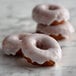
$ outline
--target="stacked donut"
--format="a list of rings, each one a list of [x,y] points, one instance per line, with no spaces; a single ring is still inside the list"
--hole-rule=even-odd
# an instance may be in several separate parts
[[[11,55],[16,56],[14,55],[20,56],[26,60],[30,63],[34,65],[45,66],[51,66],[56,65],[54,64],[60,60],[62,55],[62,51],[58,43],[55,39],[52,38],[47,35],[41,34],[19,34],[17,35],[10,35],[6,37],[5,38],[3,41],[2,46],[4,53],[8,55]]]
[[[37,31],[35,32],[40,33],[46,34],[50,36],[51,36],[57,40],[60,40],[69,38],[72,33],[74,32],[74,28],[73,27],[68,20],[69,20],[70,17],[69,12],[67,9],[62,6],[58,5],[50,4],[39,4],[41,5],[37,5],[33,10],[32,16],[34,20],[38,23],[37,26]]]

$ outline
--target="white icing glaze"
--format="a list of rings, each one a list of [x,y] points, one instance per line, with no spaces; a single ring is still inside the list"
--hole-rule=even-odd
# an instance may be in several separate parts
[[[71,22],[66,21],[68,22],[64,22],[63,24],[55,25],[57,26],[53,25],[55,26],[51,25],[53,26],[49,25],[50,26],[45,25],[45,26],[41,24],[38,24],[37,30],[45,34],[50,35],[57,35],[61,34],[63,37],[67,38],[75,31],[73,27],[70,23]]]
[[[18,50],[22,47],[20,47],[21,40],[19,40],[18,36],[14,35],[9,35],[11,36],[8,36],[4,39],[3,44],[3,49],[5,54],[10,55],[11,54],[12,55],[16,55],[17,51],[20,51]]]
[[[22,38],[26,36],[26,35],[30,35],[28,34],[21,34],[17,35],[10,35],[6,37],[3,41],[2,47],[5,54],[10,55],[11,54],[12,55],[16,55],[16,54],[21,48],[21,44]]]
[[[63,21],[67,21],[69,18],[70,17],[69,12],[67,9],[59,5],[53,4],[39,4],[41,5],[37,5],[33,10],[32,16],[35,21],[39,23],[49,25],[55,21],[59,22]]]
[[[62,51],[59,45],[56,40],[55,40],[47,35],[41,34],[34,34],[29,37],[24,37],[22,41],[22,51],[24,55],[32,60],[32,62],[38,62],[36,63],[42,64],[47,61],[51,60],[55,62],[59,60],[60,60],[60,59],[62,55]],[[46,43],[49,47],[49,48],[45,50],[43,49],[41,49],[36,46],[37,42],[38,41],[43,41],[44,45]]]

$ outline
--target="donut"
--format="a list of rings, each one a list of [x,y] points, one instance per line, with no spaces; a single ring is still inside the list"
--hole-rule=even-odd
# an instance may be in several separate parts
[[[23,38],[22,41],[22,52],[24,56],[23,57],[30,63],[34,65],[45,66],[54,66],[56,62],[57,62],[61,59],[62,53],[62,51],[57,41],[51,37],[47,35],[43,34],[39,34],[35,33],[37,34],[33,34],[29,36]]]
[[[2,43],[2,48],[5,54],[10,55],[18,56],[22,56],[23,55],[21,49],[21,44],[22,38],[29,35],[30,34],[20,34],[16,35],[9,35],[6,37],[4,39]]]
[[[59,24],[68,20],[70,16],[69,15],[69,11],[67,9],[60,5],[52,4],[41,4],[37,5],[37,6],[33,8],[32,16],[35,21],[40,24],[48,25],[53,24]]]
[[[47,25],[39,24],[37,26],[37,31],[35,32],[40,33],[46,34],[52,37],[57,40],[68,39],[70,36],[74,31],[74,29],[70,22],[67,21],[61,24],[56,25],[58,26],[53,26],[52,24],[48,26]]]

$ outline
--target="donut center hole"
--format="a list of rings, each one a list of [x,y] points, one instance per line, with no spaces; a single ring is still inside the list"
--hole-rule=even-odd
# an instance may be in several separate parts
[[[48,42],[42,41],[37,41],[36,45],[37,47],[37,48],[45,50],[49,49],[51,47],[46,43]]]
[[[55,6],[51,6],[50,5],[49,10],[55,10],[59,8]]]

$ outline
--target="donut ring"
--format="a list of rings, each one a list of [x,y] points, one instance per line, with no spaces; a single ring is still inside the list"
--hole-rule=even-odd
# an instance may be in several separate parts
[[[73,27],[70,23],[70,22],[67,21],[61,24],[59,24],[56,26],[51,25],[49,26],[41,24],[38,24],[37,29],[37,33],[41,33],[46,34],[53,37],[53,38],[57,40],[68,39],[73,32],[74,32],[74,28]]]
[[[38,23],[46,25],[49,25],[55,22],[55,23],[60,24],[58,23],[64,22],[68,20],[70,16],[69,17],[69,13],[67,9],[59,5],[54,4],[56,5],[52,4],[41,4],[39,5],[38,5],[33,9],[32,16],[34,20]]]
[[[22,38],[28,36],[30,34],[21,34],[17,35],[10,35],[6,37],[5,38],[2,43],[2,48],[5,54],[9,55],[13,55],[22,56],[21,47]]]
[[[49,66],[53,66],[54,65],[56,61],[60,60],[60,59],[62,55],[62,53],[60,52],[62,52],[60,47],[56,40],[55,40],[52,38],[46,35],[42,34],[34,34],[28,37],[24,37],[22,40],[22,52],[24,56],[25,59],[30,63],[34,64],[34,65]]]

